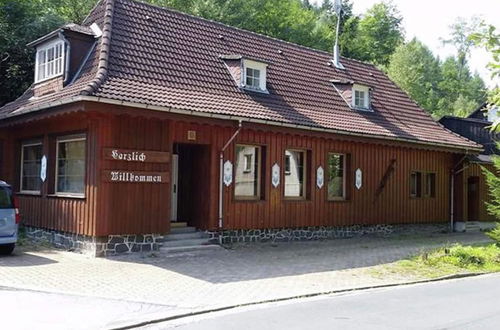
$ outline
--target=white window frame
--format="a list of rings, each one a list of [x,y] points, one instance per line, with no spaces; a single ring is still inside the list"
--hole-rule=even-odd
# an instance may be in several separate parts
[[[267,64],[265,63],[255,61],[246,59],[243,59],[242,62],[241,86],[246,89],[259,92],[268,93],[267,88]],[[259,82],[260,86],[257,87],[246,85],[247,72],[247,68],[260,71]]]
[[[64,42],[61,40],[56,40],[41,45],[37,47],[35,63],[35,83],[39,83],[53,78],[58,77],[63,75],[65,71],[66,59],[66,52]],[[47,53],[49,49],[53,48],[55,53],[55,49],[61,44],[61,59],[60,72],[56,70],[57,64],[57,60],[54,56],[54,72],[49,77],[48,72],[48,62],[45,62],[45,67],[44,69],[45,73],[45,77],[41,79],[39,76],[39,67],[41,63],[39,61],[40,53],[45,52]]]
[[[370,92],[370,88],[367,86],[360,85],[354,84],[352,90],[352,107],[356,109],[367,111],[372,111],[371,107]],[[364,94],[363,102],[363,106],[356,105],[356,92],[363,92]]]
[[[261,200],[261,183],[262,177],[261,173],[263,164],[262,163],[262,147],[258,145],[246,144],[237,144],[235,147],[235,151],[237,147],[251,147],[256,149],[256,153],[258,161],[257,165],[256,174],[257,186],[256,191],[256,195],[248,196],[236,195],[236,188],[233,195],[236,200]],[[247,161],[246,156],[250,154],[244,154],[244,169],[243,173],[248,173],[252,171],[247,172],[245,171],[247,167]],[[237,170],[235,165],[234,171]],[[234,176],[236,180],[236,172]]]
[[[21,154],[20,179],[19,192],[23,194],[28,194],[39,195],[41,194],[41,190],[24,190],[22,189],[23,185],[23,175],[24,155],[24,148],[27,147],[42,145],[42,149],[43,147],[43,143],[41,142],[27,142],[21,144]]]
[[[69,142],[86,141],[86,135],[76,135],[74,136],[69,136],[61,137],[57,138],[56,143],[56,152],[55,159],[56,163],[55,170],[55,188],[54,186],[55,195],[61,197],[72,197],[83,198],[85,197],[86,179],[86,172],[87,168],[86,159],[86,144],[85,144],[84,167],[84,174],[83,178],[84,182],[84,193],[78,193],[58,192],[58,181],[59,159],[59,144]]]
[[[286,176],[285,176],[283,188],[283,198],[286,200],[307,200],[308,186],[307,188],[308,180],[307,181],[308,173],[308,168],[307,164],[308,160],[308,154],[307,150],[303,149],[298,149],[288,148],[284,150],[284,155],[286,159],[286,151],[293,152],[303,153],[303,170],[302,168],[303,181],[302,194],[299,196],[290,196],[286,195]],[[284,165],[284,171],[285,175],[291,174],[291,170],[288,174],[285,170],[285,166]],[[290,164],[291,167],[291,161]]]
[[[343,153],[329,152],[327,154],[327,163],[328,179],[326,192],[327,194],[327,200],[329,201],[333,201],[346,200],[346,160],[347,156]],[[342,183],[342,195],[341,197],[335,196],[337,197],[330,197],[328,193],[328,186],[331,175],[330,168],[328,163],[330,155],[335,155],[344,157],[343,158],[343,166],[342,170],[343,174]]]

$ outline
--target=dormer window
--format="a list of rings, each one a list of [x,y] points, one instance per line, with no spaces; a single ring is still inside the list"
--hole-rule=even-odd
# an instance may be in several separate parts
[[[249,67],[247,67],[246,70],[246,86],[251,88],[258,89],[260,88],[260,70]]]
[[[246,89],[267,93],[266,78],[266,74],[267,64],[265,63],[255,61],[246,59],[243,59],[243,68],[242,87]]]
[[[353,84],[352,97],[352,106],[357,109],[364,110],[371,110],[370,101],[370,96],[369,87],[360,85]]]
[[[62,75],[64,71],[64,44],[62,40],[58,40],[53,42],[47,43],[42,45],[37,48],[36,59],[35,82],[39,82]]]

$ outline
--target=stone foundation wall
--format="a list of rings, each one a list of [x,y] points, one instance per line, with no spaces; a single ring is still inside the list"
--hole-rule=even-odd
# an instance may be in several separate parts
[[[374,225],[358,225],[338,227],[312,227],[290,228],[266,229],[234,230],[212,231],[208,232],[211,240],[220,242],[226,244],[240,242],[283,242],[292,241],[313,240],[358,237],[368,235],[382,235],[387,236],[393,234],[408,234],[437,233],[449,231],[449,225],[445,223],[439,223],[437,224],[399,225],[388,225],[384,224]]]
[[[28,238],[38,242],[47,242],[57,247],[81,253],[98,257],[115,255],[124,253],[139,252],[148,252],[158,250],[163,239],[163,235],[156,234],[138,235],[112,235],[101,237],[93,237],[71,233],[44,229],[33,227],[24,227]]]

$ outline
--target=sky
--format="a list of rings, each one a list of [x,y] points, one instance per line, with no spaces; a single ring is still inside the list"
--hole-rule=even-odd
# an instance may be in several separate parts
[[[495,25],[500,31],[500,0],[475,0],[471,1],[457,0],[393,0],[392,2],[397,6],[403,18],[403,25],[405,32],[406,39],[411,40],[414,36],[425,44],[437,55],[442,59],[448,56],[456,54],[454,48],[450,45],[444,46],[441,39],[448,39],[450,31],[449,26],[455,22],[456,18],[461,17],[468,18],[472,16],[479,16],[488,23]],[[500,81],[496,80],[492,81],[490,74],[485,66],[490,61],[490,57],[486,51],[482,49],[473,49],[469,61],[470,69],[477,71],[489,86],[500,85]],[[381,2],[381,0],[350,0],[353,4],[353,10],[355,14],[361,14],[376,3]],[[314,0],[319,4],[323,0]]]

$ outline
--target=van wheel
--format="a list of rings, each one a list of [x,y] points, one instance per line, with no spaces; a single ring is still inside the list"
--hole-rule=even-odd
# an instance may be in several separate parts
[[[15,243],[11,243],[11,244],[0,245],[0,255],[10,255],[13,251],[15,247]]]

